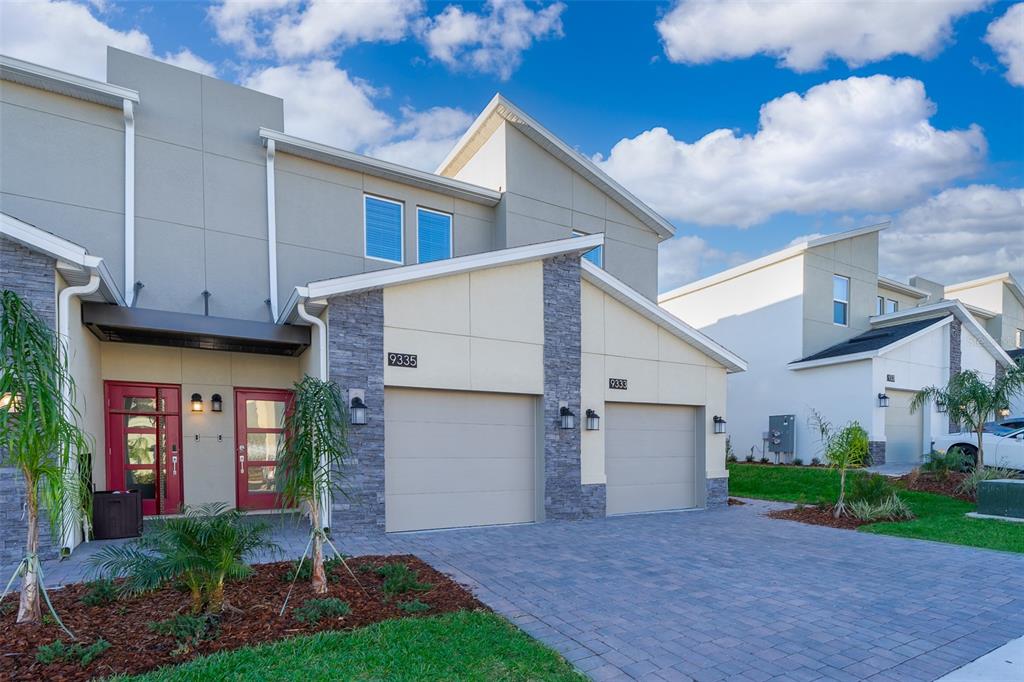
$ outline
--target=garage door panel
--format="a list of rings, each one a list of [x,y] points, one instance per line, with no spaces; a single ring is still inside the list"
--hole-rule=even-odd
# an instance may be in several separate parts
[[[609,428],[606,434],[606,447],[622,453],[624,457],[657,455],[665,447],[673,443],[678,443],[680,448],[686,449],[686,443],[692,443],[694,439],[694,433],[690,431],[671,431],[667,430],[649,431],[641,431],[629,429],[620,431]]]
[[[914,463],[919,462],[923,451],[923,414],[921,410],[911,413],[910,406],[915,393],[908,391],[889,390],[890,404],[885,410],[886,440],[886,463]]]
[[[607,461],[606,472],[609,480],[614,480],[616,485],[639,485],[652,482],[665,483],[678,483],[687,482],[692,483],[694,479],[694,457],[638,457],[636,458],[614,458]]]
[[[395,420],[385,425],[385,442],[392,457],[405,459],[420,458],[431,459],[444,452],[448,457],[473,458],[532,458],[532,450],[524,452],[523,443],[534,438],[535,431],[532,426],[512,426],[449,423],[433,423],[402,421]]]
[[[608,488],[608,514],[651,512],[685,508],[693,504],[685,505],[685,500],[693,498],[693,483],[683,484],[687,490],[680,492],[680,484],[649,484],[637,486],[615,486],[613,496],[611,487]]]
[[[421,458],[389,459],[385,474],[387,490],[399,490],[411,494],[465,492],[532,491],[534,487],[534,470],[532,464],[525,466],[521,458],[499,458],[478,459],[461,457],[455,458]]]
[[[388,531],[400,531],[530,522],[534,520],[534,504],[531,496],[527,497],[519,491],[471,492],[441,495],[433,494],[405,494],[385,496]],[[467,509],[474,510],[472,515],[465,514]]]
[[[387,398],[385,406],[385,417],[387,421],[459,424],[488,424],[533,426],[535,418],[534,401],[527,396],[508,394],[449,391],[409,390],[393,388],[387,390]],[[487,409],[481,409],[481,400],[486,401]]]
[[[618,411],[623,417],[616,429],[647,430],[693,431],[695,427],[695,410],[690,407],[669,405],[647,404],[610,403],[612,409]]]

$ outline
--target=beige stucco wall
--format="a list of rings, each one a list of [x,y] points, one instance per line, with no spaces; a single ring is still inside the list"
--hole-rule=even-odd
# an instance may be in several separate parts
[[[385,386],[397,386],[529,394],[541,394],[543,390],[543,281],[542,262],[527,263],[483,270],[388,288],[384,292],[384,352],[412,353],[418,355],[418,367],[412,368],[384,366]]]
[[[1024,328],[1024,307],[1002,280],[997,280],[969,288],[946,291],[947,298],[958,299],[964,303],[997,313],[996,317],[984,322],[986,329],[1004,349],[1013,349],[1017,347],[1016,331]]]
[[[186,506],[220,501],[235,506],[234,439],[235,435],[234,388],[290,388],[301,377],[302,365],[299,358],[115,343],[99,343],[102,380],[131,381],[176,384],[181,385],[181,405],[184,499]],[[206,409],[201,413],[191,413],[187,400],[194,391],[202,394]],[[218,393],[223,397],[223,412],[214,414],[209,408],[210,395]],[[105,488],[105,479],[96,482]]]
[[[618,402],[706,406],[705,435],[707,444],[706,467],[708,477],[727,476],[725,465],[725,437],[712,434],[711,415],[726,415],[726,371],[721,365],[692,346],[631,310],[585,281],[582,285],[582,351],[581,410],[593,409],[604,416],[606,402]],[[604,429],[597,431],[583,431],[581,465],[584,484],[605,482]],[[608,378],[627,378],[627,390],[608,389]]]
[[[921,304],[922,299],[918,299],[903,293],[886,288],[884,284],[879,281],[877,295],[888,299],[897,301],[898,305],[898,312],[916,307]],[[875,315],[875,309],[873,308],[871,314]],[[883,313],[886,311],[883,307]]]
[[[1019,347],[1017,343],[1017,330],[1024,330],[1024,305],[1013,295],[1008,286],[1003,286],[1003,303],[1000,335],[997,339],[1005,349],[1011,349]]]
[[[878,285],[878,232],[867,234],[811,248],[804,253],[804,290],[803,356],[810,355],[870,329],[869,318],[875,314]],[[836,325],[833,321],[833,275],[850,277],[850,300],[847,326]]]

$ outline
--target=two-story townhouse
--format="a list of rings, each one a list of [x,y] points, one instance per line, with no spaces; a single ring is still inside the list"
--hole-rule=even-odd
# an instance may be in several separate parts
[[[714,425],[726,416],[726,374],[744,370],[743,359],[656,306],[657,244],[674,232],[672,226],[509,101],[496,96],[436,174],[413,170],[285,133],[282,99],[110,48],[106,83],[0,57],[0,286],[19,292],[67,342],[83,426],[93,443],[90,477],[96,490],[140,490],[146,516],[177,513],[182,506],[218,501],[256,512],[276,507],[275,460],[291,386],[306,374],[337,381],[350,404],[352,459],[345,474],[348,496],[325,511],[324,526],[390,531],[538,521],[723,505],[726,497],[725,438]],[[17,559],[23,545],[22,490],[17,472],[0,466],[0,563]],[[84,529],[74,526],[49,542],[50,552],[80,543]]]
[[[971,368],[990,378],[1013,361],[984,327],[985,311],[970,310],[959,301],[943,299],[943,287],[917,277],[908,285],[878,275],[879,233],[887,226],[882,224],[809,240],[660,295],[659,305],[739,352],[749,363],[748,372],[729,377],[728,403],[730,440],[739,459],[748,454],[800,458],[805,462],[822,455],[815,414],[837,426],[856,420],[868,431],[874,463],[915,463],[930,450],[932,438],[954,427],[936,404],[914,412],[909,407],[915,392],[928,385],[943,385],[952,373]]]

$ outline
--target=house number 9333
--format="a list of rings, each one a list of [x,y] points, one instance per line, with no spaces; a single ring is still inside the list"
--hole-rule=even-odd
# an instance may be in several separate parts
[[[416,368],[418,363],[417,355],[413,354],[389,352],[388,355],[388,365],[397,367]]]

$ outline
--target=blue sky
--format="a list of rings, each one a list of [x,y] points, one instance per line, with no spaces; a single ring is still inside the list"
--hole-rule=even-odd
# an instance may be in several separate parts
[[[898,278],[920,273],[948,282],[1024,266],[1024,5],[967,0],[873,4],[865,1],[779,5],[687,2],[568,2],[426,3],[410,0],[359,6],[353,14],[317,0],[273,0],[275,7],[234,4],[59,1],[1,9],[0,51],[102,79],[102,46],[107,42],[284,96],[289,132],[430,169],[494,93],[499,90],[665,215],[678,227],[678,239],[661,247],[663,290],[782,247],[795,238],[891,219],[882,244],[882,271]],[[289,101],[311,102],[300,112]],[[771,120],[759,118],[766,104]]]

